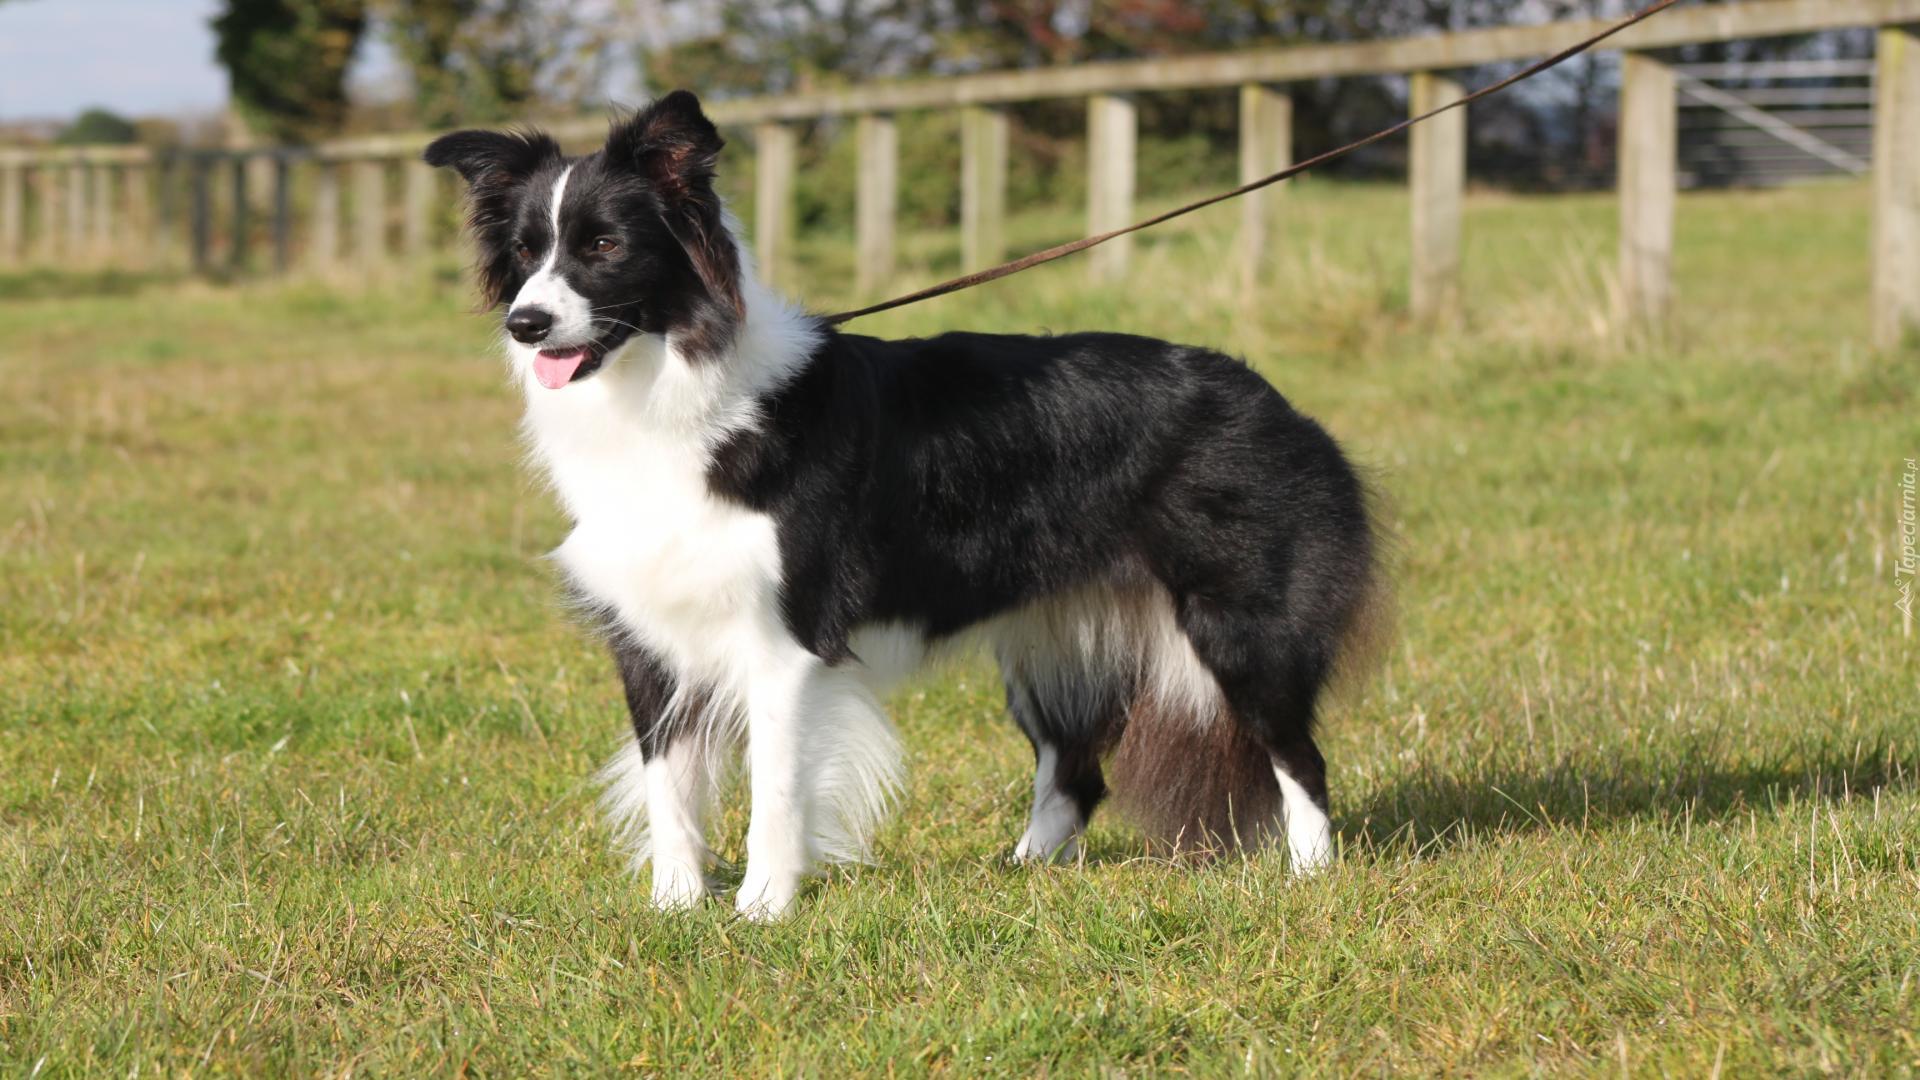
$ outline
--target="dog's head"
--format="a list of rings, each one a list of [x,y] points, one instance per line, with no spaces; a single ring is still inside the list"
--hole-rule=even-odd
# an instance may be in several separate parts
[[[505,307],[505,325],[516,362],[529,366],[541,385],[556,390],[591,375],[636,334],[662,335],[690,362],[713,358],[726,352],[744,315],[739,257],[713,187],[715,163],[723,142],[693,94],[677,90],[614,126],[603,149],[581,157],[566,157],[556,142],[545,134],[462,131],[437,138],[424,152],[429,165],[454,167],[469,185],[469,224],[478,248],[478,279],[488,308]]]

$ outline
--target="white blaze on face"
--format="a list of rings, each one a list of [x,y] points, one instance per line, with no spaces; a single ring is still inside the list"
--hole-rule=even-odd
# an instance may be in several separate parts
[[[517,293],[509,308],[509,313],[536,308],[546,311],[552,317],[552,327],[546,338],[535,345],[512,344],[515,351],[529,363],[541,384],[553,390],[565,386],[587,354],[586,347],[593,337],[591,306],[586,298],[570,287],[556,268],[562,250],[561,206],[572,169],[570,165],[557,179],[552,190],[550,211],[551,239],[544,261]]]

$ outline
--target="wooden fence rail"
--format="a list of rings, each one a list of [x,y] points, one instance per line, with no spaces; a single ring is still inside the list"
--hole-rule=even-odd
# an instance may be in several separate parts
[[[855,213],[860,292],[871,296],[894,286],[899,142],[894,118],[903,111],[962,110],[961,231],[964,263],[972,270],[1007,254],[1008,104],[1079,97],[1088,101],[1088,227],[1105,230],[1135,219],[1136,96],[1157,91],[1237,86],[1241,104],[1241,177],[1265,176],[1291,160],[1292,108],[1286,84],[1329,77],[1406,74],[1415,111],[1461,95],[1460,69],[1548,54],[1603,28],[1598,20],[1353,43],[1260,49],[1187,57],[877,83],[812,94],[712,102],[709,112],[723,126],[750,129],[756,149],[753,247],[766,274],[783,282],[794,239],[798,122],[838,116],[854,119],[859,159]],[[432,132],[341,139],[313,147],[159,153],[128,147],[40,150],[0,148],[0,266],[48,262],[240,271],[363,268],[432,248],[452,188],[417,160]],[[1658,323],[1669,311],[1677,172],[1676,78],[1662,50],[1684,45],[1859,27],[1879,28],[1874,113],[1873,338],[1892,346],[1920,324],[1920,0],[1750,0],[1675,9],[1618,35],[1606,46],[1624,52],[1620,116],[1621,315],[1632,322]],[[1421,318],[1445,317],[1457,304],[1467,116],[1456,111],[1415,130],[1411,148],[1411,306]],[[1242,280],[1256,288],[1269,239],[1275,188],[1243,203],[1240,240]],[[1125,274],[1130,249],[1124,239],[1092,251],[1087,268],[1097,282]],[[585,147],[605,133],[602,120],[553,125],[562,142]]]

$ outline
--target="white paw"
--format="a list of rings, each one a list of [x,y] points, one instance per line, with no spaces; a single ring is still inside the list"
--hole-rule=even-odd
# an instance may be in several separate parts
[[[1041,863],[1045,862],[1064,863],[1072,862],[1077,856],[1077,835],[1070,834],[1062,838],[1049,837],[1038,840],[1030,828],[1021,838],[1014,851],[1014,860],[1025,863]]]
[[[699,868],[682,863],[656,860],[653,870],[651,901],[655,908],[664,912],[684,912],[696,907],[708,896],[708,886]]]
[[[1322,827],[1289,833],[1290,871],[1295,876],[1307,876],[1318,873],[1331,863],[1332,849],[1330,830]]]
[[[784,870],[763,874],[754,864],[749,866],[736,898],[736,911],[750,921],[766,923],[780,920],[788,913],[799,891],[801,874]]]

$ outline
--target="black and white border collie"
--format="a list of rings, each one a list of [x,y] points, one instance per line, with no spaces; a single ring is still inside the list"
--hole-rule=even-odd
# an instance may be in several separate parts
[[[1005,678],[1008,708],[1037,755],[1032,816],[1015,852],[1023,860],[1068,858],[1107,787],[1155,833],[1177,842],[1284,834],[1295,871],[1313,871],[1330,857],[1325,765],[1312,737],[1317,700],[1365,625],[1377,587],[1377,540],[1363,484],[1332,438],[1243,364],[1210,350],[1106,332],[1033,337],[961,333],[893,342],[838,332],[758,282],[712,184],[722,140],[693,95],[677,91],[614,126],[602,150],[570,158],[545,134],[462,131],[435,140],[425,158],[465,177],[484,303],[502,306],[512,375],[526,393],[525,437],[574,525],[553,556],[573,591],[608,631],[637,737],[608,767],[606,804],[637,865],[651,860],[654,904],[682,909],[709,893],[705,820],[718,761],[746,759],[752,807],[738,911],[776,919],[821,861],[860,860],[900,781],[901,749],[876,695],[931,656],[969,639],[990,645]]]

